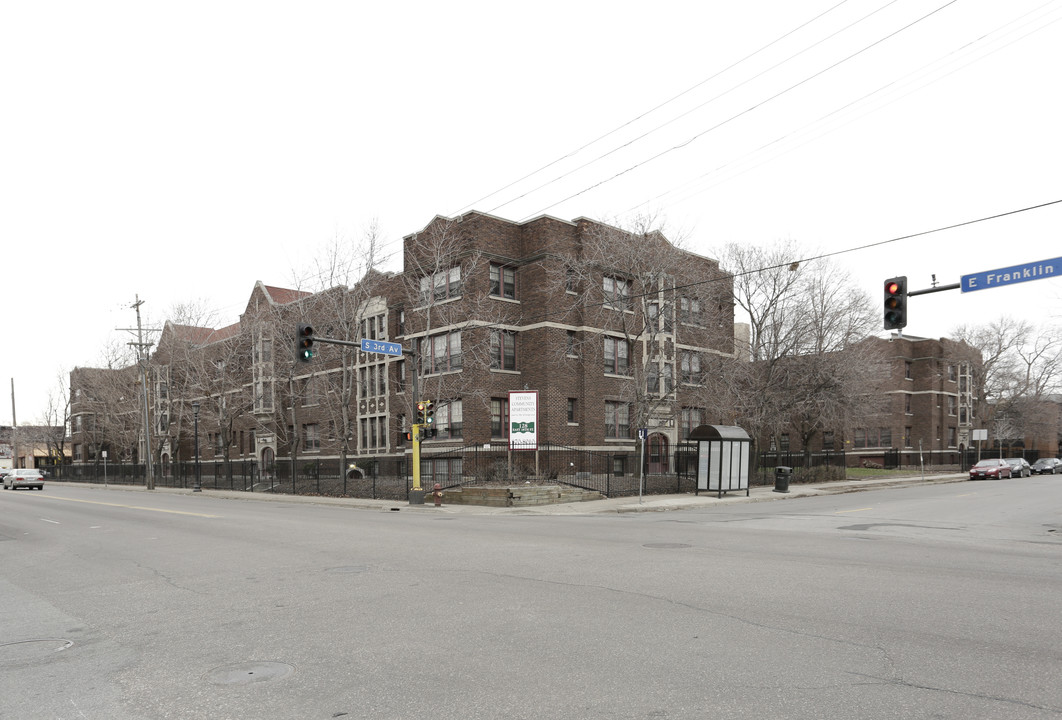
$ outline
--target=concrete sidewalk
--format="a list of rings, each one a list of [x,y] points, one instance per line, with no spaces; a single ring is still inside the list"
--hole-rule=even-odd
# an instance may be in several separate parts
[[[743,492],[726,493],[720,498],[717,493],[652,495],[637,497],[623,497],[579,502],[523,507],[493,507],[469,505],[446,505],[444,494],[442,507],[435,507],[429,494],[424,505],[411,505],[405,501],[257,493],[206,489],[194,494],[189,488],[158,488],[150,492],[138,486],[80,484],[76,483],[51,483],[55,486],[69,485],[105,491],[146,492],[192,495],[208,500],[221,498],[237,500],[331,505],[388,512],[401,511],[455,515],[587,515],[605,513],[652,512],[673,511],[724,504],[758,502],[864,491],[890,487],[959,482],[969,479],[966,473],[905,476],[808,484],[790,484],[788,493],[775,493],[773,485],[751,487],[748,496]]]

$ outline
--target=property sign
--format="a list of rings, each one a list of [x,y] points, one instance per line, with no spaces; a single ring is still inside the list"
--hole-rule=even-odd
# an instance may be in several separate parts
[[[402,356],[402,347],[400,343],[367,339],[361,339],[361,350],[365,352],[379,353],[396,356]]]
[[[1062,257],[1045,260],[962,276],[960,288],[963,293],[1052,277],[1062,276]]]
[[[509,396],[509,415],[510,423],[509,444],[510,450],[537,450],[538,391],[510,391]]]

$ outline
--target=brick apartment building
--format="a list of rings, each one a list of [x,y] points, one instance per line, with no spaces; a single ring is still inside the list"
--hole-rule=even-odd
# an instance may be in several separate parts
[[[412,421],[416,400],[433,399],[437,436],[425,442],[424,449],[508,443],[508,392],[532,390],[538,393],[538,442],[585,449],[634,449],[638,427],[648,427],[652,469],[665,472],[673,465],[673,447],[696,426],[717,421],[714,409],[691,401],[686,390],[696,388],[704,354],[733,354],[733,282],[715,261],[676,248],[659,233],[633,234],[583,218],[571,222],[543,216],[520,224],[473,211],[457,218],[436,217],[424,229],[404,238],[404,269],[398,273],[369,273],[356,284],[313,294],[256,283],[238,323],[218,329],[167,322],[150,362],[149,383],[154,456],[163,465],[192,459],[197,426],[201,458],[253,461],[265,470],[295,451],[301,459],[402,456],[410,451],[399,437]],[[142,452],[143,439],[135,426],[136,371],[79,369],[71,373],[74,462],[96,462],[102,449],[111,448],[110,458],[132,460]],[[294,330],[299,322],[313,324],[317,337],[358,343],[362,338],[400,343],[406,354],[393,356],[317,341],[312,362],[294,360]]]
[[[845,451],[850,466],[864,462],[885,463],[888,452],[902,465],[919,465],[921,457],[927,465],[959,465],[963,450],[976,446],[972,438],[973,428],[986,428],[985,409],[978,401],[979,389],[974,386],[977,366],[981,363],[980,353],[964,343],[950,340],[895,336],[887,339],[869,338],[863,341],[871,346],[881,359],[881,375],[869,390],[873,407],[860,427],[838,428],[819,437],[821,445],[809,449],[818,452]],[[804,450],[793,443],[789,434],[783,434],[772,449],[797,452]]]

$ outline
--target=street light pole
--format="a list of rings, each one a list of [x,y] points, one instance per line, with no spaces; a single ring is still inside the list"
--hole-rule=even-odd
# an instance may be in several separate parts
[[[195,479],[193,488],[193,492],[201,492],[200,467],[199,445],[198,424],[200,405],[199,401],[193,401],[191,405],[193,410],[194,420],[194,441],[195,463]]]

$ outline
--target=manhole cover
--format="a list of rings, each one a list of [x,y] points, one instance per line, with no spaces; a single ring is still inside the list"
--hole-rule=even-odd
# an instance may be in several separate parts
[[[278,662],[249,662],[222,666],[211,670],[208,674],[208,678],[212,683],[222,685],[242,685],[277,680],[286,677],[294,672],[295,667],[289,664]]]
[[[0,661],[20,661],[42,657],[65,650],[73,646],[73,642],[68,640],[55,638],[43,638],[39,639],[31,639],[4,643],[0,643]]]
[[[649,543],[643,545],[643,547],[653,549],[679,549],[693,547],[689,544],[681,543]]]

